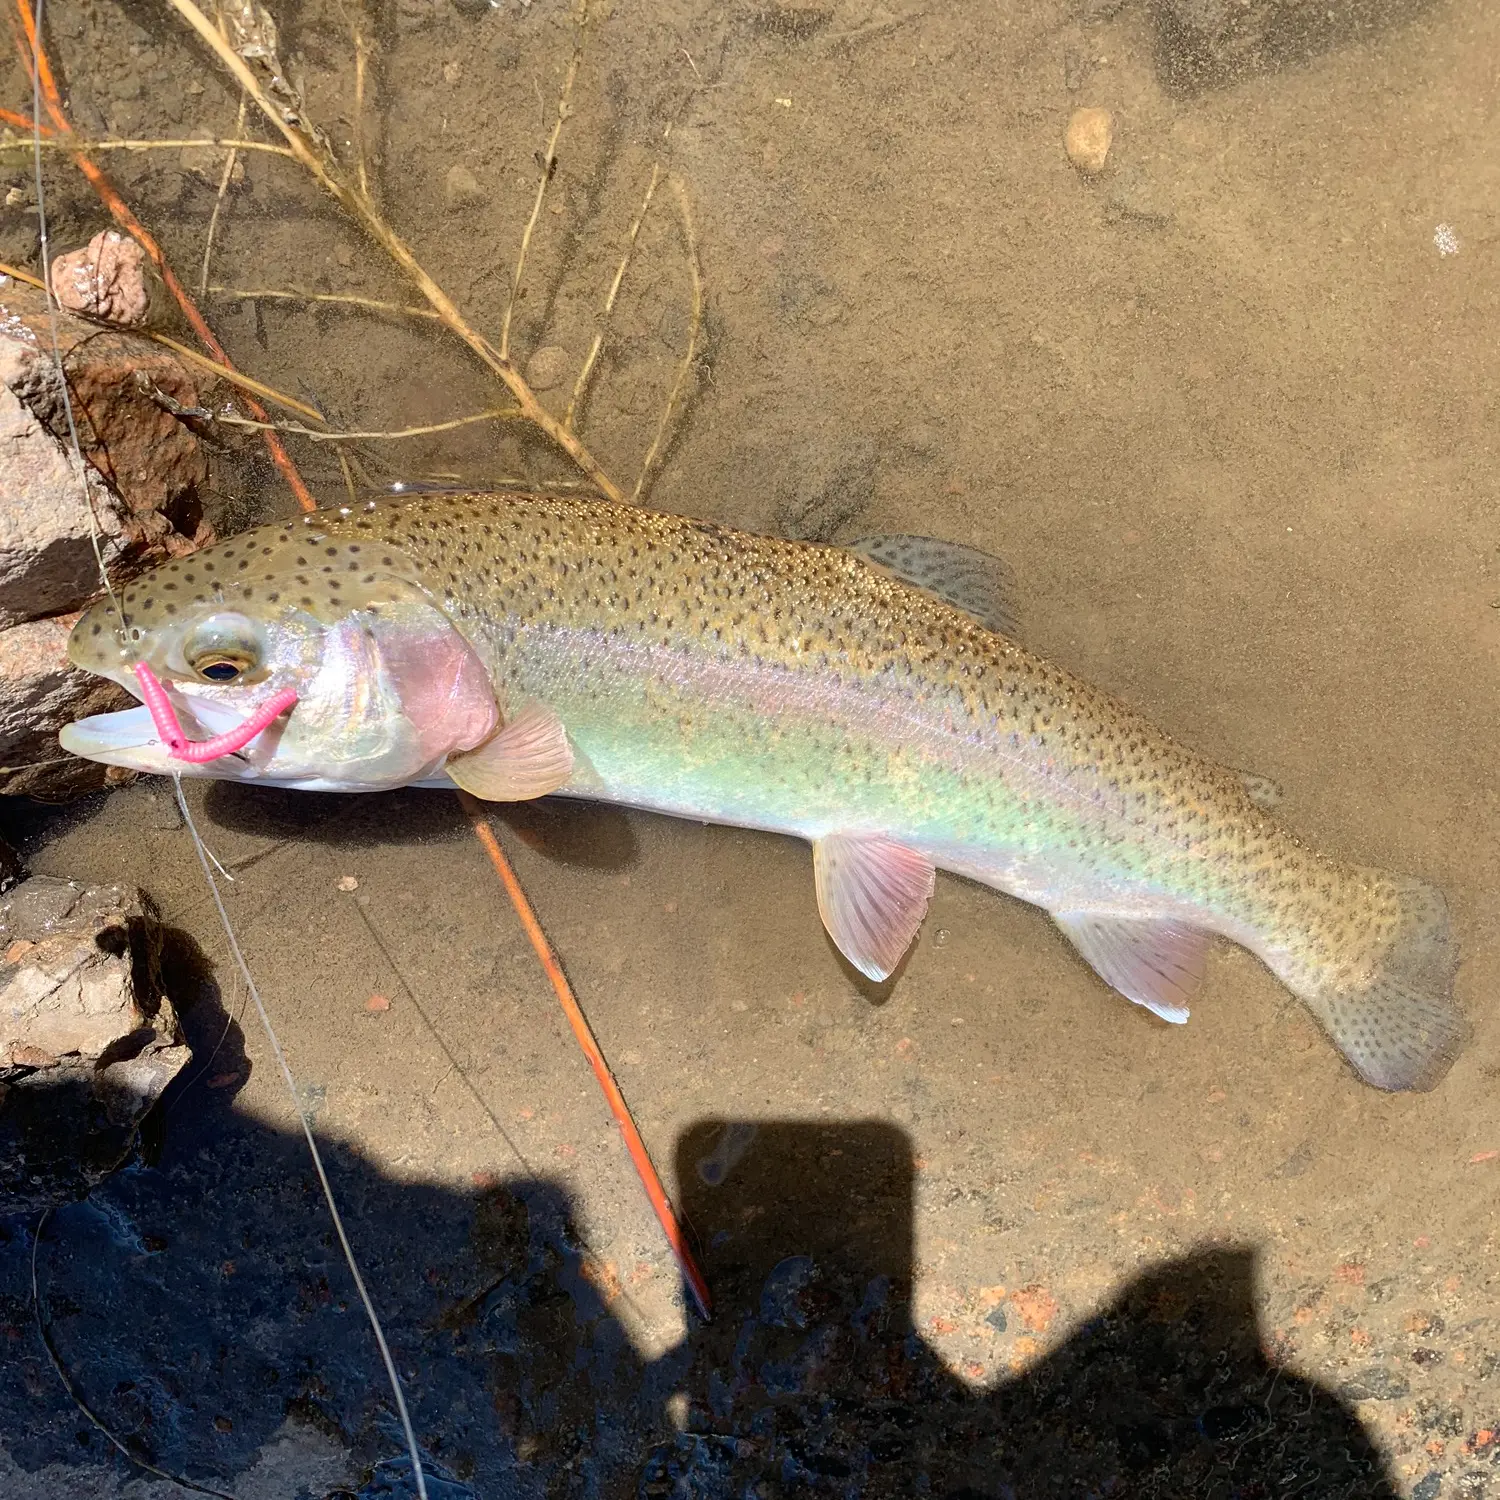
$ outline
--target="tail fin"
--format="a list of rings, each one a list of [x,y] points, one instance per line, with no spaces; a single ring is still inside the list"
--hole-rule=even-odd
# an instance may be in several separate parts
[[[1285,982],[1309,1007],[1361,1076],[1370,1084],[1386,1090],[1430,1090],[1444,1077],[1467,1039],[1467,1025],[1452,996],[1459,953],[1442,893],[1418,880],[1373,869],[1351,869],[1350,895],[1357,908],[1332,912],[1321,940],[1289,962],[1272,962]]]

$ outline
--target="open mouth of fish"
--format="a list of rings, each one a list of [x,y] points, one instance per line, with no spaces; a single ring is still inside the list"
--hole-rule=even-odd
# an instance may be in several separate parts
[[[159,774],[204,774],[206,768],[173,757],[159,736],[149,709],[143,704],[131,708],[85,718],[65,726],[59,735],[62,748],[76,755],[126,769]],[[195,701],[190,703],[177,694],[171,699],[182,726],[191,738],[207,738],[240,728],[246,722],[246,716],[226,706]],[[241,751],[217,758],[217,776],[232,767],[246,778],[275,780],[274,775],[261,773]]]

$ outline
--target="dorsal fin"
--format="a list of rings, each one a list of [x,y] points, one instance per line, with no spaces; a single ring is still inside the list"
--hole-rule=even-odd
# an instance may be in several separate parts
[[[943,601],[969,615],[986,628],[1013,639],[1019,637],[1011,575],[1003,561],[972,547],[913,535],[873,535],[845,545],[847,549],[888,574]]]

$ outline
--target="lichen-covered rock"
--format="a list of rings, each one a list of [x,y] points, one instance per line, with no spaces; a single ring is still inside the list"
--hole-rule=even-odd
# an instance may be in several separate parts
[[[0,794],[25,795],[45,801],[66,800],[127,777],[101,765],[65,754],[57,740],[62,727],[78,718],[128,707],[133,699],[117,684],[73,667],[66,657],[66,641],[77,615],[71,614],[16,625],[0,631]]]
[[[140,1122],[192,1054],[158,979],[159,927],[150,901],[140,892],[116,886],[84,887],[79,883],[39,876],[24,881],[0,902],[0,1215],[27,1213],[81,1196],[131,1156]]]

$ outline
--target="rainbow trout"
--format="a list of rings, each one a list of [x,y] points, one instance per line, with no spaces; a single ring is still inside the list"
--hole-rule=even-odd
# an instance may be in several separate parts
[[[1465,1038],[1452,993],[1457,954],[1443,897],[1420,882],[1313,852],[1260,805],[1254,781],[1180,746],[1123,704],[1027,651],[1009,635],[996,565],[979,553],[917,538],[879,538],[847,548],[789,542],[609,503],[519,494],[422,494],[333,509],[254,530],[157,569],[81,617],[69,642],[73,662],[140,694],[133,666],[144,661],[161,679],[189,734],[230,731],[281,689],[296,690],[296,706],[239,752],[198,766],[170,759],[144,708],[86,719],[63,731],[67,750],[119,766],[336,792],[453,783],[486,800],[520,800],[558,793],[811,840],[817,905],[833,942],[857,969],[879,981],[896,969],[923,920],[939,867],[1042,906],[1106,983],[1167,1021],[1183,1022],[1214,934],[1248,948],[1304,1002],[1364,1079],[1383,1089],[1429,1089],[1443,1076]]]

